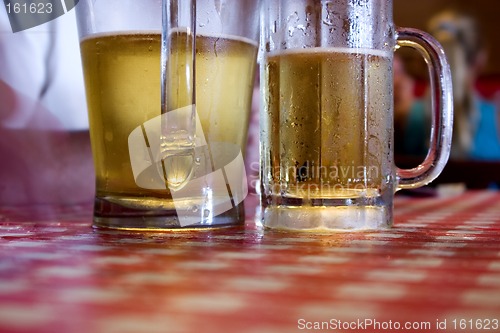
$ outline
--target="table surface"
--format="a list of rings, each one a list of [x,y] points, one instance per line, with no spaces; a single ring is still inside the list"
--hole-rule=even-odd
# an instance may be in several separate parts
[[[500,332],[500,193],[491,191],[468,191],[457,196],[420,198],[397,197],[395,204],[395,226],[391,230],[379,232],[320,234],[267,231],[256,227],[250,213],[245,227],[196,232],[144,233],[110,231],[96,231],[91,228],[91,206],[10,208],[0,208],[0,332],[241,332],[245,333],[320,332]]]

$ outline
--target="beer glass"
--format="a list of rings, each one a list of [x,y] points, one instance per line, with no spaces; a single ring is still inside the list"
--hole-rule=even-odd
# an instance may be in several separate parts
[[[261,68],[262,102],[261,115],[261,217],[263,225],[272,228],[311,230],[360,230],[389,228],[393,221],[393,198],[396,190],[423,186],[437,177],[444,167],[449,156],[452,131],[452,95],[450,71],[442,48],[430,35],[414,29],[394,27],[391,0],[268,0],[264,4],[261,40],[262,56]],[[432,127],[429,152],[422,164],[413,169],[403,170],[394,166],[393,139],[393,53],[398,46],[409,46],[420,52],[428,64],[432,95]]]
[[[96,191],[93,226],[123,229],[151,230],[229,226],[244,222],[243,200],[247,193],[243,156],[245,146],[258,48],[259,14],[257,0],[232,1],[228,0],[81,0],[76,8],[89,115],[91,140],[96,176]]]

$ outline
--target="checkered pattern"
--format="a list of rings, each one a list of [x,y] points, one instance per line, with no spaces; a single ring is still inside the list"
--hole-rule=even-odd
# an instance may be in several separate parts
[[[299,321],[313,323],[336,319],[350,321],[372,319],[381,322],[431,322],[432,330],[405,330],[405,332],[436,332],[436,321],[447,321],[447,329],[439,332],[481,332],[476,329],[453,329],[453,319],[500,319],[500,192],[476,191],[449,198],[396,198],[395,228],[381,232],[332,234],[292,233],[263,230],[256,226],[251,215],[255,208],[251,206],[245,228],[194,232],[142,233],[91,230],[91,206],[23,210],[0,208],[0,332],[240,332],[244,333],[335,332],[389,332],[370,327],[353,330],[299,330]]]

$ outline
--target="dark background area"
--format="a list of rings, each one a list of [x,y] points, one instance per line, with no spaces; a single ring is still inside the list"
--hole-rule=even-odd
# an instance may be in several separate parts
[[[500,38],[499,34],[500,28],[500,1],[496,0],[420,0],[416,1],[406,0],[394,0],[394,21],[397,26],[417,28],[426,31],[428,20],[435,14],[447,8],[456,8],[471,15],[476,18],[480,25],[480,29],[484,34],[484,38],[489,55],[487,66],[482,74],[482,78],[490,80],[497,79],[500,87]],[[401,54],[407,64],[409,72],[416,77],[420,79],[424,78],[426,73],[425,66],[415,51],[401,50]]]

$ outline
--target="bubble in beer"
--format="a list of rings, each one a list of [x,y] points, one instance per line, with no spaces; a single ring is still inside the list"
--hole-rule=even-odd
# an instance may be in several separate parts
[[[169,155],[163,159],[163,169],[167,182],[169,188],[173,190],[179,190],[187,184],[191,178],[193,171],[194,152],[187,151],[183,152],[178,152],[174,154]]]

